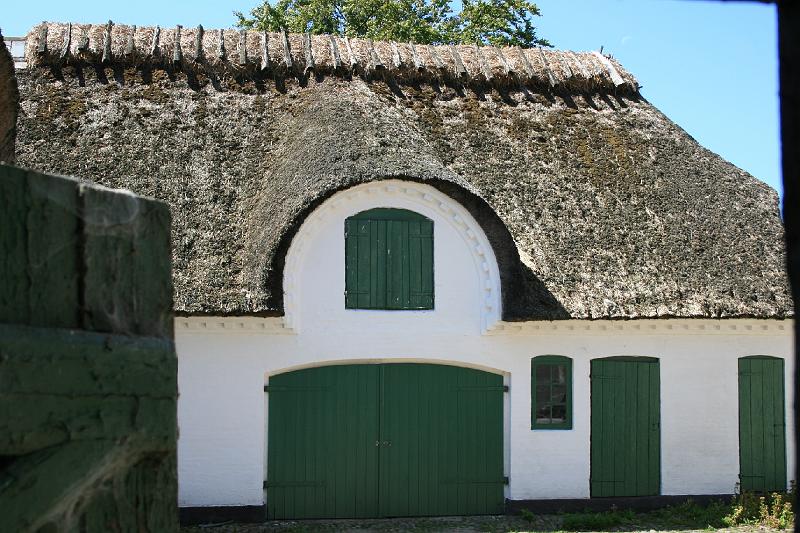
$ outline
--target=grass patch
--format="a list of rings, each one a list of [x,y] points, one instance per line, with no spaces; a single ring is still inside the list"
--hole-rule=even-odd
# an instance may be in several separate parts
[[[619,511],[619,509],[605,512],[593,512],[569,513],[564,515],[562,521],[562,529],[569,531],[593,530],[593,531],[610,529],[633,523],[636,518],[636,513],[630,510]]]
[[[637,513],[631,510],[614,510],[603,512],[594,512],[566,513],[561,515],[561,527],[566,531],[590,530],[595,531],[649,529],[670,530],[703,529],[716,529],[740,526],[750,526],[774,529],[788,529],[794,527],[794,514],[791,502],[791,493],[787,494],[776,493],[764,495],[749,493],[737,494],[731,501],[715,501],[705,505],[700,505],[690,499],[680,504],[649,512]]]

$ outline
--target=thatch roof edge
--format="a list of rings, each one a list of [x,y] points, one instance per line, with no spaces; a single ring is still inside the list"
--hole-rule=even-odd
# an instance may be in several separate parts
[[[303,78],[328,75],[343,77],[386,78],[400,83],[441,82],[466,85],[511,86],[527,86],[579,92],[611,91],[628,94],[638,93],[638,81],[612,58],[596,52],[576,52],[534,48],[463,45],[420,45],[323,35],[277,33],[248,30],[207,30],[202,27],[184,28],[137,27],[109,22],[104,25],[42,22],[29,32],[26,39],[26,58],[30,66],[88,66],[159,68],[216,75],[231,74],[239,77],[252,78],[266,75]]]

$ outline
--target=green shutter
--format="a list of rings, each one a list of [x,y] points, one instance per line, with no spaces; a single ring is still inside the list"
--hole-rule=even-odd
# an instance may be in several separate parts
[[[433,309],[434,301],[433,276],[433,221],[410,211],[397,209],[380,208],[362,212],[347,219],[345,225],[345,304],[347,309],[375,309],[392,310],[415,309]]]
[[[785,423],[784,398],[784,359],[760,356],[739,358],[739,433],[740,455],[740,489],[761,492],[786,490]]]
[[[591,365],[591,440],[590,491],[592,497],[643,496],[660,494],[660,420],[659,365],[657,360],[646,358],[608,358],[592,360]]]

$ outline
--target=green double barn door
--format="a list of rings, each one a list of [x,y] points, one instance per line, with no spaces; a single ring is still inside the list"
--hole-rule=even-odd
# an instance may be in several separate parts
[[[784,359],[758,356],[739,358],[739,427],[740,461],[740,489],[761,492],[786,490],[787,484],[785,446],[784,377]]]
[[[592,360],[591,365],[591,435],[590,493],[592,497],[609,497],[657,495],[660,491],[660,419],[659,360],[647,358],[608,358]]]
[[[268,388],[267,514],[270,519],[329,518],[485,514],[504,512],[503,445],[503,376],[472,369],[432,364],[377,364],[373,365],[337,365],[300,370],[270,377]]]

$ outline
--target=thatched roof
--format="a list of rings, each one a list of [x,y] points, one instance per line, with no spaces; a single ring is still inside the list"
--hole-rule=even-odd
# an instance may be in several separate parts
[[[303,218],[334,192],[368,181],[397,177],[431,184],[462,203],[481,225],[492,243],[501,270],[504,319],[683,317],[784,317],[793,314],[784,268],[783,235],[776,191],[705,149],[640,96],[635,80],[613,60],[594,54],[529,50],[481,48],[485,70],[474,47],[415,47],[426,68],[415,68],[409,46],[350,40],[356,63],[350,67],[346,43],[336,37],[342,65],[336,66],[329,36],[288,35],[291,67],[283,62],[282,34],[267,35],[269,64],[260,60],[261,33],[223,32],[226,54],[219,58],[219,31],[203,32],[201,61],[194,61],[196,41],[188,29],[181,30],[181,56],[175,62],[173,30],[142,28],[53,24],[33,29],[26,44],[30,69],[18,72],[22,106],[17,147],[17,163],[43,170],[71,174],[165,200],[172,206],[175,302],[178,314],[281,314],[283,307],[281,287],[284,255]],[[445,67],[432,69],[434,53]],[[244,43],[247,54],[236,53],[238,42]],[[458,56],[466,74],[452,61]],[[159,54],[152,54],[156,33]]]
[[[18,101],[19,95],[15,75],[14,62],[0,34],[0,162],[14,163],[14,150],[16,131],[16,123],[18,108]]]

